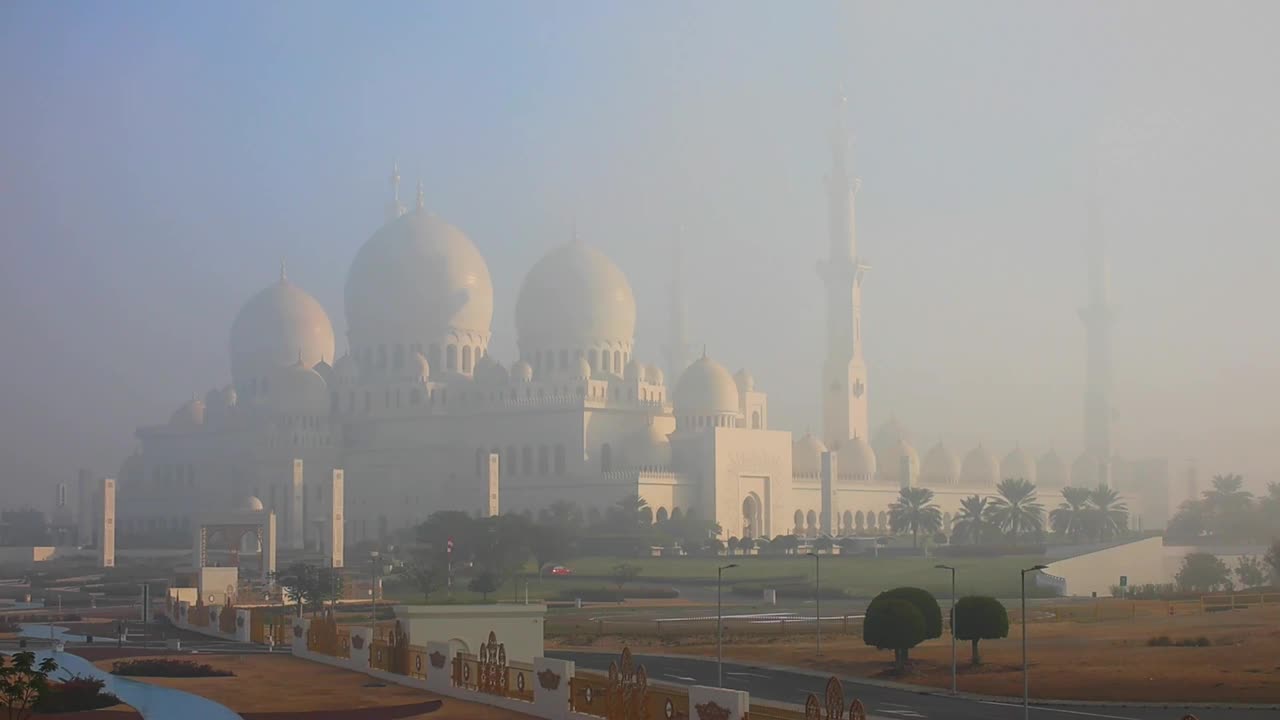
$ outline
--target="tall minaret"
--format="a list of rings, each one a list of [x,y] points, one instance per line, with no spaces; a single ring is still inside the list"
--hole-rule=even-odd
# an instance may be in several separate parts
[[[855,197],[861,181],[851,176],[848,158],[850,141],[844,120],[847,100],[841,95],[837,107],[837,120],[831,137],[833,164],[827,179],[829,220],[829,257],[819,263],[818,270],[826,289],[826,356],[822,374],[823,438],[827,447],[834,450],[851,437],[868,437],[867,380],[860,326],[862,281],[869,267],[857,255],[855,217]]]
[[[1085,451],[1094,457],[1100,464],[1100,479],[1105,481],[1112,454],[1111,422],[1113,411],[1111,394],[1112,382],[1111,332],[1114,316],[1110,300],[1110,269],[1095,190],[1091,189],[1088,213],[1088,236],[1086,242],[1089,293],[1088,304],[1078,311],[1086,329],[1087,345],[1086,378],[1083,421]]]
[[[393,197],[387,208],[387,221],[394,220],[405,214],[406,208],[400,203],[399,194],[400,175],[397,162],[393,166],[393,171],[389,179],[390,179],[393,191]]]
[[[666,376],[673,385],[689,364],[689,342],[688,337],[686,300],[684,292],[682,252],[683,236],[683,226],[681,226],[672,257],[672,278],[669,297],[670,305],[670,314],[668,331],[669,335],[665,350],[668,368]]]

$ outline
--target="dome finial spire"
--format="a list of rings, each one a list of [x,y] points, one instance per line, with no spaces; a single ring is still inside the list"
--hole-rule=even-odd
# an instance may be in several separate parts
[[[388,220],[393,220],[403,215],[405,211],[405,207],[401,204],[399,196],[399,187],[401,178],[398,166],[398,160],[393,163],[393,169],[389,179],[391,183],[393,192],[392,199],[388,206],[387,215]]]
[[[425,198],[423,181],[419,180],[417,186],[416,209],[420,211],[425,208]]]
[[[287,276],[286,261],[283,255],[280,260],[279,278],[282,283],[288,280]]]

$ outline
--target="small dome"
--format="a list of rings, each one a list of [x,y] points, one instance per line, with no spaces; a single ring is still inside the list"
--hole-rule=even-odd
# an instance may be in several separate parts
[[[182,428],[193,428],[204,424],[206,407],[202,400],[194,397],[172,414],[169,422],[170,426]]]
[[[967,487],[986,487],[996,485],[999,481],[999,468],[993,455],[980,443],[977,447],[973,448],[964,458],[961,470],[961,483]]]
[[[1036,471],[1037,483],[1049,487],[1065,487],[1068,482],[1067,467],[1055,450],[1051,449],[1037,460]]]
[[[877,460],[873,450],[864,437],[859,436],[847,440],[842,444],[837,452],[837,472],[843,476],[850,476],[863,480],[869,480],[874,477],[877,471]]]
[[[646,378],[646,371],[644,367],[634,355],[627,364],[625,370],[625,379],[629,382],[644,381]]]
[[[929,450],[924,459],[921,470],[921,480],[923,484],[938,485],[947,485],[954,484],[960,476],[961,468],[959,459],[940,441]]]
[[[793,443],[793,470],[794,474],[811,475],[818,474],[821,470],[821,454],[827,451],[826,447],[818,438],[807,432]]]
[[[636,305],[631,287],[625,275],[605,254],[575,239],[550,252],[537,262],[525,276],[517,298],[516,311],[517,342],[522,352],[554,347],[587,348],[603,343],[619,343],[629,347],[635,337]]]
[[[738,387],[740,393],[750,392],[754,390],[754,377],[744,369],[740,369],[734,376],[734,380]]]
[[[334,333],[329,317],[317,300],[288,280],[282,271],[280,280],[253,296],[242,308],[232,324],[229,346],[233,381],[238,385],[252,379],[264,377],[274,368],[290,365],[300,358],[309,367],[326,358],[334,358]]]
[[[510,375],[512,380],[518,382],[531,382],[533,378],[533,370],[531,365],[527,362],[523,360],[519,360],[512,366]]]
[[[389,221],[362,245],[349,268],[344,292],[347,320],[352,344],[358,350],[375,344],[441,342],[451,334],[472,333],[487,341],[493,313],[493,289],[486,261],[474,243],[459,229],[421,207]]]
[[[1024,479],[1032,483],[1036,483],[1036,469],[1029,458],[1020,447],[1016,447],[1007,454],[1000,464],[1000,479]]]
[[[571,376],[575,379],[582,380],[586,380],[592,378],[592,369],[588,360],[584,357],[578,357],[573,365],[576,365],[576,372]]]
[[[919,476],[920,464],[918,453],[906,439],[900,435],[896,440],[883,450],[877,449],[875,453],[876,457],[876,466],[881,480],[894,483],[902,487],[911,487]],[[907,462],[908,477],[902,477],[904,458]]]
[[[656,365],[649,365],[646,369],[646,381],[650,384],[657,386],[663,386],[665,380],[663,371]]]
[[[315,371],[299,363],[295,364],[278,369],[269,376],[269,388],[263,400],[265,406],[278,413],[302,415],[328,415],[330,404],[328,389],[323,377]]]
[[[737,386],[732,376],[723,366],[704,355],[689,366],[682,374],[676,385],[673,398],[676,414],[680,416],[706,416],[726,414],[737,414],[739,410]]]
[[[1104,476],[1103,461],[1087,451],[1080,454],[1071,466],[1070,483],[1072,487],[1094,487],[1102,482]]]
[[[624,463],[630,468],[648,468],[657,469],[670,467],[672,456],[671,447],[668,435],[660,430],[655,424],[652,423],[625,438],[623,454]]]
[[[236,509],[239,511],[260,511],[264,510],[264,506],[261,500],[255,496],[248,496],[242,500]]]

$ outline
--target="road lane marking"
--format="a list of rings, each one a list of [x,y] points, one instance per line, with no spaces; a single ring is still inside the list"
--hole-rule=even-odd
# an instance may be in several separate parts
[[[696,682],[695,678],[677,675],[671,674],[665,674],[664,677],[666,677],[678,680],[689,682]]]
[[[1030,710],[1053,712],[1099,718],[1103,718],[1109,720],[1138,720],[1140,719],[1127,716],[1120,716],[1103,714],[1072,710],[1031,705]],[[989,704],[1010,707],[1022,707],[1021,703],[1008,703],[992,701],[980,701],[984,704]]]
[[[725,674],[732,676],[745,676],[768,679],[772,677],[769,675],[747,672],[734,672],[730,671]]]

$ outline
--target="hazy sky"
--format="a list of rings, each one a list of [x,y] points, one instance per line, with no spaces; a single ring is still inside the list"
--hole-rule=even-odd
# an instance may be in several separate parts
[[[873,423],[895,414],[913,430],[921,452],[941,436],[959,452],[981,440],[1001,454],[1016,442],[1038,453],[1052,444],[1071,458],[1080,450],[1084,333],[1075,311],[1085,300],[1084,240],[1091,155],[1114,269],[1117,448],[1125,455],[1198,459],[1202,472],[1243,471],[1255,482],[1278,478],[1280,334],[1276,329],[1280,171],[1278,2],[769,2],[189,3],[11,2],[0,3],[0,327],[4,339],[0,404],[0,505],[52,497],[44,487],[84,466],[109,475],[133,448],[135,426],[164,421],[183,400],[229,381],[226,345],[231,319],[248,296],[273,280],[284,255],[292,279],[319,298],[343,335],[342,288],[350,259],[383,219],[391,162],[399,158],[408,199],[421,177],[429,207],[467,231],[488,259],[496,292],[493,352],[508,362],[514,353],[513,304],[522,275],[542,253],[567,238],[573,222],[629,274],[640,308],[637,353],[658,362],[665,329],[670,248],[683,224],[693,338],[731,368],[746,366],[769,395],[774,426],[816,430],[823,307],[814,265],[826,246],[824,175],[835,95],[843,84],[857,141],[860,250],[873,267],[865,285],[864,324]]]

